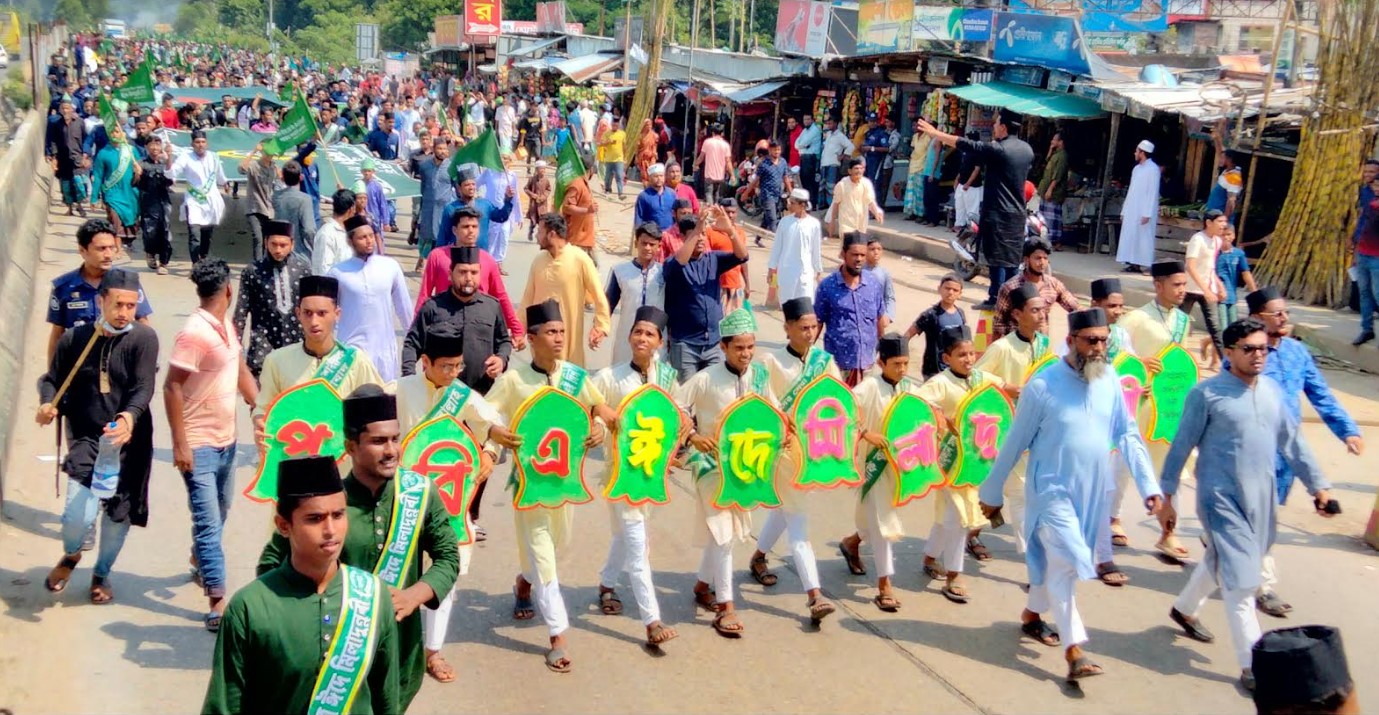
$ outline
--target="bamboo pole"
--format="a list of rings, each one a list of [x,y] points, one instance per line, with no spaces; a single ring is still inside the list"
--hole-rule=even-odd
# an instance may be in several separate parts
[[[1282,18],[1276,29],[1271,56],[1270,70],[1266,79],[1263,95],[1259,109],[1253,148],[1258,149],[1262,141],[1267,119],[1269,102],[1275,82],[1276,69],[1284,32],[1293,16],[1294,3],[1290,0],[1285,5],[1285,10]],[[1244,242],[1247,237],[1247,224],[1258,162],[1258,154],[1252,150],[1241,208],[1240,218],[1237,229],[1237,241]]]

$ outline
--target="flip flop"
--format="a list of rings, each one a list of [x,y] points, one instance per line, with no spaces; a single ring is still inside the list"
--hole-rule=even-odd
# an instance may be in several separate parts
[[[444,658],[440,652],[436,652],[428,655],[425,662],[426,673],[440,683],[448,683],[453,682],[456,678],[456,674],[453,668]]]
[[[767,559],[763,557],[752,559],[749,565],[749,571],[754,580],[766,587],[773,587],[778,581],[778,577],[770,571]]]
[[[1103,674],[1104,670],[1089,658],[1084,655],[1075,659],[1069,663],[1069,669],[1067,677],[1067,682],[1074,682],[1078,680]]]
[[[598,604],[601,610],[604,615],[620,615],[623,611],[623,605],[615,591],[610,589],[606,591],[600,591],[598,598]]]
[[[91,583],[89,597],[92,604],[99,605],[105,605],[114,602],[113,590],[105,578],[93,576]]]
[[[65,555],[51,571],[45,579],[45,588],[51,592],[58,593],[62,592],[68,584],[73,570],[77,567],[81,557],[79,552],[75,558]]]
[[[1113,564],[1106,567],[1097,567],[1097,574],[1102,583],[1112,587],[1121,588],[1130,581],[1130,577]]]
[[[811,621],[814,625],[818,625],[824,618],[832,614],[836,611],[835,605],[821,597],[813,600],[808,604]]]
[[[1189,553],[1185,546],[1178,545],[1176,548],[1165,541],[1160,541],[1155,546],[1156,551],[1169,560],[1176,563],[1181,563],[1189,557]]]
[[[946,579],[946,573],[938,568],[937,562],[925,563],[923,566],[923,571],[924,575],[933,580],[942,580]]]
[[[866,575],[866,570],[862,562],[859,554],[855,554],[849,551],[841,541],[839,544],[839,550],[843,557],[850,574],[855,576]]]
[[[735,612],[722,612],[717,615],[713,622],[713,628],[720,635],[729,638],[740,638],[745,630],[741,622],[738,618]]]
[[[872,600],[875,605],[884,612],[895,612],[899,610],[901,605],[900,601],[895,598],[892,594],[886,593],[876,595]]]
[[[946,584],[941,590],[942,595],[952,602],[959,604],[966,604],[970,600],[965,588],[959,584]]]
[[[533,604],[529,596],[525,598],[518,596],[518,590],[514,585],[513,592],[515,602],[513,612],[513,618],[520,621],[533,619],[535,615]]]
[[[571,671],[572,663],[561,648],[554,648],[545,653],[545,664],[551,671],[559,673],[567,673]],[[562,660],[564,664],[561,666]]]
[[[1118,547],[1127,547],[1129,544],[1128,535],[1120,523],[1111,523],[1110,530],[1112,534],[1111,539],[1112,545]]]
[[[1027,623],[1022,623],[1021,628],[1021,632],[1044,645],[1051,647],[1055,647],[1061,644],[1061,639],[1057,631],[1041,618]]]
[[[213,633],[217,633],[219,628],[224,614],[213,611],[208,611],[203,618],[204,625],[207,631]]]
[[[648,634],[647,643],[649,645],[656,646],[678,637],[678,632],[671,628],[657,622]]]
[[[1274,592],[1270,591],[1256,598],[1257,609],[1269,615],[1278,618],[1286,618],[1289,613],[1293,610],[1293,606],[1286,602]]]

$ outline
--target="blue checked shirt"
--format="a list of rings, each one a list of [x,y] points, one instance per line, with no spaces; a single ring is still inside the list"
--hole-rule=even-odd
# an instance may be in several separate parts
[[[841,370],[867,369],[875,362],[878,339],[878,320],[886,313],[882,282],[871,272],[864,269],[857,287],[853,290],[844,282],[841,270],[831,273],[820,283],[815,300],[815,312],[824,329],[824,349],[834,357]]]

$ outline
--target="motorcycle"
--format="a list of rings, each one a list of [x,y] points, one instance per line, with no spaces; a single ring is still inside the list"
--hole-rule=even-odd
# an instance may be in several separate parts
[[[959,229],[956,235],[949,239],[949,244],[956,254],[952,264],[953,271],[966,281],[970,281],[982,272],[982,264],[978,258],[979,226],[977,220],[970,220],[968,224]],[[1037,212],[1028,209],[1025,225],[1025,242],[1036,240],[1047,240],[1047,228],[1044,218]]]

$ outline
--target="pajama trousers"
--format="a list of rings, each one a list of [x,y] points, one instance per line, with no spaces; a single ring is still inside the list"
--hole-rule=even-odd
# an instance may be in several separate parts
[[[608,555],[600,574],[600,584],[607,588],[615,588],[621,573],[626,573],[644,625],[648,626],[660,620],[660,611],[653,584],[648,550],[646,520],[624,520],[622,513],[627,507],[618,503],[609,503],[612,514],[613,530]]]
[[[1251,667],[1253,645],[1261,638],[1261,629],[1255,611],[1254,598],[1255,590],[1250,588],[1234,589],[1221,588],[1221,594],[1238,666],[1243,670]],[[1208,565],[1212,560],[1204,556],[1196,565],[1186,585],[1175,601],[1173,607],[1188,618],[1196,618],[1218,585],[1215,570]]]
[[[1044,584],[1030,586],[1026,609],[1039,615],[1051,611],[1060,636],[1061,645],[1064,649],[1086,643],[1088,636],[1075,604],[1075,586],[1079,578],[1077,567],[1069,558],[1065,548],[1058,545],[1063,539],[1055,527],[1041,523],[1033,536],[1046,545],[1044,550],[1047,561]]]
[[[803,588],[806,592],[820,588],[816,557],[808,536],[808,518],[806,513],[779,508],[770,510],[758,538],[757,548],[764,553],[769,553],[781,536],[788,532],[792,558],[801,579]]]

